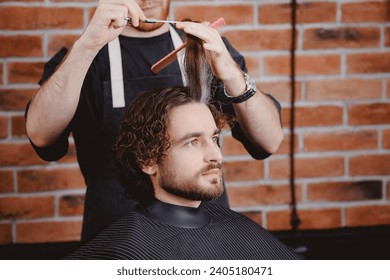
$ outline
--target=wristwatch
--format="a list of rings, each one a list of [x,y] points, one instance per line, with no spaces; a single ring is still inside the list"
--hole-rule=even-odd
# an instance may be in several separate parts
[[[256,92],[256,90],[257,90],[255,81],[252,79],[248,73],[244,73],[244,79],[246,84],[246,88],[244,92],[237,96],[231,96],[227,94],[225,87],[223,87],[224,93],[227,100],[228,98],[229,103],[241,103],[247,100],[253,96]]]

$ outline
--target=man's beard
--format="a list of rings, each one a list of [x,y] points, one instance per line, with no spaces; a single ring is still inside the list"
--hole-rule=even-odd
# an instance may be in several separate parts
[[[201,177],[203,173],[213,169],[217,169],[221,170],[221,164],[217,163],[218,164],[211,164],[200,170],[195,175],[190,178],[183,178],[178,174],[176,174],[167,168],[164,173],[162,173],[159,181],[159,185],[167,192],[190,200],[199,201],[206,201],[213,200],[217,198],[222,195],[224,190],[222,184],[222,173],[218,179],[214,178],[210,181],[211,186],[201,186],[196,180]]]

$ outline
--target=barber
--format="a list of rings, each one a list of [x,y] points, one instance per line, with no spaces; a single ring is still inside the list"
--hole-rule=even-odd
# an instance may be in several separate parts
[[[123,196],[123,188],[117,179],[112,152],[112,146],[125,108],[138,93],[150,89],[183,85],[182,74],[178,62],[173,63],[156,74],[151,71],[150,66],[183,43],[178,33],[182,31],[200,38],[204,41],[204,46],[208,51],[210,65],[216,78],[222,82],[215,97],[222,104],[222,110],[236,115],[239,123],[232,131],[233,136],[240,141],[254,158],[263,159],[275,152],[282,140],[282,130],[280,122],[280,107],[276,100],[258,90],[247,72],[244,59],[216,30],[203,24],[189,22],[177,24],[175,28],[165,23],[143,23],[146,18],[166,19],[169,14],[170,0],[143,1],[139,0],[101,0],[87,28],[69,51],[63,49],[46,64],[40,88],[26,108],[26,123],[27,133],[33,147],[42,159],[50,161],[58,160],[66,154],[68,149],[68,136],[73,133],[79,165],[87,187],[83,221],[82,240],[89,240],[134,206],[135,202]],[[227,197],[223,196],[218,202],[227,206]],[[131,17],[131,25],[128,25],[127,17]]]

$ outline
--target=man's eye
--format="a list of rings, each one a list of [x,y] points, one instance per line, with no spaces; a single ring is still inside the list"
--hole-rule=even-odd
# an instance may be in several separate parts
[[[194,139],[192,140],[186,144],[188,145],[186,146],[195,146],[199,144],[199,143],[198,139]]]
[[[219,136],[213,136],[212,138],[212,142],[218,144],[219,146]]]

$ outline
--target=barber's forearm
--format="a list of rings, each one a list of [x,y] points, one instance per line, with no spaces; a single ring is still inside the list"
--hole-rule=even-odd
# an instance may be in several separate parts
[[[251,141],[269,153],[275,153],[283,139],[283,132],[281,127],[279,114],[272,100],[258,90],[256,94],[248,100],[238,104],[233,105],[240,126],[244,133],[249,139]]]
[[[36,146],[43,147],[52,144],[64,131],[72,119],[76,111],[80,96],[80,92],[85,76],[92,61],[96,55],[96,51],[88,51],[77,41],[55,73],[44,83],[32,100],[27,116],[26,127],[28,136]]]
[[[279,113],[272,100],[259,90],[257,90],[256,94],[247,100],[241,103],[237,103],[233,104],[236,115],[241,128],[250,141],[257,145],[262,149],[270,153],[274,153],[278,148],[283,139],[283,133],[280,121]],[[238,96],[245,90],[246,86],[242,72],[238,71],[239,73],[232,76],[229,80],[225,80],[224,83],[226,90],[229,96]]]

